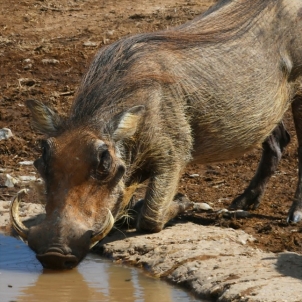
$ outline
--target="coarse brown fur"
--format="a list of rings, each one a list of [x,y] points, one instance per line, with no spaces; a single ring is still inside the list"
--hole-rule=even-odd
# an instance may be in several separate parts
[[[94,59],[80,86],[68,118],[61,120],[43,104],[35,101],[27,102],[34,118],[36,128],[52,137],[47,144],[49,161],[40,162],[40,171],[46,165],[52,172],[44,177],[46,184],[52,187],[48,203],[72,204],[83,221],[90,221],[84,228],[93,229],[93,219],[89,213],[108,207],[117,218],[131,197],[133,187],[149,179],[143,206],[138,218],[137,229],[154,232],[160,231],[166,222],[180,211],[178,205],[172,203],[181,173],[188,162],[208,163],[227,160],[237,157],[265,141],[280,123],[297,90],[297,81],[302,71],[302,22],[299,14],[302,4],[299,0],[223,0],[203,15],[181,26],[164,31],[127,37],[101,49]],[[106,174],[114,178],[113,186],[104,186],[102,177]],[[94,169],[98,170],[96,179],[89,177]],[[66,236],[64,229],[59,236],[62,242]],[[72,148],[62,148],[67,140]],[[64,175],[71,170],[73,175]],[[81,200],[81,204],[77,203],[74,199]],[[84,169],[86,176],[80,175]]]

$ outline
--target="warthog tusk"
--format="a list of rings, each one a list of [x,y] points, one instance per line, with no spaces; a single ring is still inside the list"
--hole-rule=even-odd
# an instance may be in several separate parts
[[[114,224],[114,218],[110,210],[108,208],[108,214],[105,221],[103,229],[99,232],[93,235],[90,242],[90,248],[92,248],[94,246],[107,235],[112,228]]]
[[[11,203],[10,208],[10,216],[12,223],[12,225],[14,229],[18,234],[21,238],[23,240],[27,240],[29,230],[21,221],[19,217],[19,203],[21,202],[22,198],[25,194],[27,194],[28,189],[23,189],[19,191]]]

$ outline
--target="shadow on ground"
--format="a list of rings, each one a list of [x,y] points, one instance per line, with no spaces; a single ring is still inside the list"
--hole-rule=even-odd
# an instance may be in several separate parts
[[[302,256],[297,254],[288,252],[284,252],[279,254],[278,259],[276,264],[276,268],[278,272],[286,276],[302,280]]]

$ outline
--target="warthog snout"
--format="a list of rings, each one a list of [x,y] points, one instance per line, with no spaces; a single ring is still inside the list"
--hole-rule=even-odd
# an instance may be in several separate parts
[[[49,251],[44,254],[37,254],[36,257],[40,262],[44,268],[57,269],[71,269],[75,267],[79,263],[79,259],[76,256],[72,255],[65,255],[58,252],[55,252]]]
[[[54,225],[53,220],[45,219],[42,223],[29,229],[27,240],[29,247],[36,252],[36,257],[40,262],[44,268],[51,269],[72,269],[85,257],[89,250],[91,237],[93,232],[82,227],[76,226],[71,221],[64,221],[64,223],[60,223],[55,227],[52,226]]]
[[[86,255],[89,251],[92,232],[81,228],[75,228],[74,224],[70,223],[67,225],[62,225],[59,227],[60,231],[56,230],[50,230],[51,224],[46,220],[40,224],[29,229],[29,233],[27,239],[29,247],[36,252],[36,257],[40,262],[44,268],[51,269],[71,269],[78,265],[78,264]]]
[[[86,256],[90,248],[107,235],[114,223],[113,216],[109,210],[108,213],[100,230],[94,231],[84,225],[79,225],[70,219],[66,219],[66,214],[64,219],[60,219],[60,215],[55,217],[51,216],[46,216],[45,220],[38,225],[27,228],[19,218],[18,209],[21,198],[26,192],[26,190],[21,190],[17,195],[12,202],[10,212],[13,227],[18,234],[23,240],[28,242],[29,247],[36,252],[36,256],[44,268],[51,269],[72,269]]]

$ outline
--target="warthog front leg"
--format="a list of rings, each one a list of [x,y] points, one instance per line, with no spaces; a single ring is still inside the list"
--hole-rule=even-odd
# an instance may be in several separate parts
[[[289,211],[288,218],[288,222],[297,222],[302,220],[302,94],[297,94],[294,99],[292,106],[292,110],[296,131],[298,142],[298,159],[299,163],[298,182],[297,188],[295,194],[293,203]]]
[[[173,200],[168,208],[165,216],[165,220],[168,222],[170,220],[174,218],[178,215],[183,213],[188,210],[194,208],[195,203],[191,201],[184,195],[180,193],[178,193],[174,196]],[[132,205],[131,212],[131,216],[133,221],[130,225],[134,227],[136,226],[138,219],[139,214],[141,211],[145,201],[146,200],[142,199],[138,201],[137,201],[133,207]]]
[[[259,205],[267,184],[270,178],[274,173],[281,158],[283,150],[290,140],[290,137],[284,126],[282,121],[274,130],[270,136],[264,141],[262,145],[263,149],[262,155],[257,171],[255,175],[252,179],[249,185],[244,192],[234,200],[230,206],[230,209],[242,209],[247,210],[251,208],[256,209]]]
[[[167,222],[193,205],[184,196],[176,195],[176,199],[173,201],[177,188],[181,170],[180,168],[176,168],[172,165],[173,168],[167,173],[160,174],[153,177],[150,180],[146,194],[145,199],[140,201],[133,209],[138,212],[137,225],[137,230],[151,232],[160,232]]]

